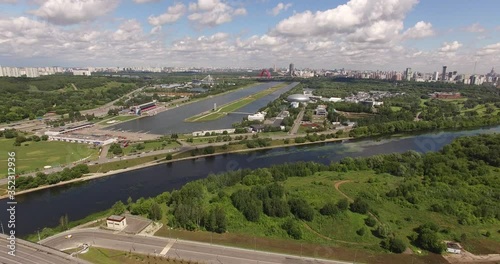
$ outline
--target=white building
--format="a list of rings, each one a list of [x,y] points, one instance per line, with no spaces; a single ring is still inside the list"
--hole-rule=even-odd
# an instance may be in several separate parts
[[[200,131],[196,131],[191,134],[194,136],[204,136],[207,134],[205,133],[213,134],[211,133],[220,134],[224,134],[224,132],[227,132],[229,134],[233,133],[237,130],[233,128],[230,129],[224,129],[212,130]]]
[[[260,112],[257,113],[253,115],[248,115],[248,121],[264,121],[265,119],[265,114]]]
[[[73,75],[84,76],[91,76],[91,71],[89,70],[73,70]]]
[[[335,97],[331,97],[327,100],[330,102],[338,102],[342,101],[342,98]]]
[[[40,76],[39,72],[37,68],[25,68],[26,76],[26,77],[31,78],[35,78]]]
[[[107,228],[115,230],[123,230],[127,225],[126,218],[123,216],[112,215],[106,219],[107,227]]]

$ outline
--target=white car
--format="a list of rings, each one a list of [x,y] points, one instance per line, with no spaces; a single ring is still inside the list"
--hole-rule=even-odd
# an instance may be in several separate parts
[[[66,235],[65,237],[66,239],[70,239],[72,237],[71,233],[70,235]]]

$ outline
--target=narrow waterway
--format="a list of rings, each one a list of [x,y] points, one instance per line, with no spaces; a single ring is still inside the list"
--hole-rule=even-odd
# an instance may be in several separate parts
[[[80,219],[90,214],[110,208],[117,200],[125,201],[130,195],[134,200],[140,197],[156,196],[162,192],[179,188],[187,182],[207,177],[210,173],[218,173],[236,169],[265,167],[275,164],[300,161],[314,161],[326,164],[347,157],[360,157],[412,150],[423,153],[438,150],[459,136],[500,132],[500,126],[497,127],[464,131],[453,131],[398,137],[330,143],[324,143],[295,147],[290,147],[236,154],[229,154],[206,158],[174,162],[122,173],[81,183],[52,188],[30,193],[16,197],[17,202],[16,215],[16,231],[19,236],[33,233],[42,228],[57,226],[59,218],[63,215],[67,214],[70,221]],[[8,200],[0,200],[2,207],[1,220],[5,228],[8,220],[5,207]]]
[[[147,132],[159,135],[177,133],[182,134],[196,131],[209,130],[232,128],[232,123],[241,122],[245,115],[236,114],[232,115],[227,115],[219,119],[202,122],[183,122],[188,118],[209,110],[213,109],[215,103],[219,106],[259,92],[280,84],[280,82],[269,82],[259,84],[252,87],[217,96],[213,96],[200,101],[184,105],[165,111],[153,116],[132,120],[124,123],[109,127],[109,129],[130,131],[137,132]],[[292,89],[300,83],[296,82],[288,85],[237,110],[238,112],[253,113],[270,102],[275,100],[282,94]]]

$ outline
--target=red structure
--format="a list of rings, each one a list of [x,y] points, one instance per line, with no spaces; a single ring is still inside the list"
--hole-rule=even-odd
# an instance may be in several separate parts
[[[265,76],[267,78],[271,78],[271,74],[268,69],[263,69],[259,75],[260,77],[264,77]]]

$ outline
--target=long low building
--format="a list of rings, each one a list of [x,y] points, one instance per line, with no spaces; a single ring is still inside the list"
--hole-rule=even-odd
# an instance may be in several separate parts
[[[86,123],[85,123],[73,125],[62,127],[55,129],[50,130],[45,132],[44,134],[50,136],[54,136],[71,132],[85,128],[91,127],[95,124],[88,122]]]
[[[102,146],[111,144],[117,142],[118,142],[118,138],[105,136],[96,136],[80,135],[76,135],[72,134],[70,135],[47,135],[49,136],[48,140],[51,141],[58,141],[74,143],[90,144]]]
[[[233,128],[230,129],[226,129],[212,130],[196,131],[191,134],[194,136],[203,136],[207,133],[212,134],[212,133],[219,134],[223,134],[225,130],[228,134],[233,133],[237,130]]]

